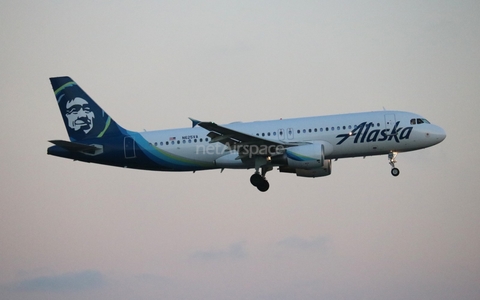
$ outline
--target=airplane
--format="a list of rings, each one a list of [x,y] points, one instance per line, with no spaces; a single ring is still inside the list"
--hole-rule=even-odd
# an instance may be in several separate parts
[[[250,183],[261,192],[267,191],[270,186],[265,174],[277,167],[279,172],[295,174],[300,177],[321,177],[330,175],[332,171],[332,161],[343,158],[387,155],[393,176],[398,176],[400,172],[395,166],[397,153],[418,150],[438,144],[446,138],[445,130],[417,114],[408,112],[388,110],[310,117],[249,122],[236,122],[224,125],[198,120],[190,118],[193,127],[152,131],[138,132],[125,129],[116,122],[69,77],[52,77],[50,79],[70,140],[49,140],[55,145],[48,147],[47,154],[80,161],[134,169],[162,171],[195,171],[215,169],[255,169],[254,173],[250,178]]]

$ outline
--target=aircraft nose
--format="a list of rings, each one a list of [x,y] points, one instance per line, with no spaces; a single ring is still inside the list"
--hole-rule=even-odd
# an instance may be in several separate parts
[[[436,143],[439,143],[443,141],[446,137],[446,133],[444,129],[438,126],[434,125],[432,129],[429,133],[430,137],[432,137]]]

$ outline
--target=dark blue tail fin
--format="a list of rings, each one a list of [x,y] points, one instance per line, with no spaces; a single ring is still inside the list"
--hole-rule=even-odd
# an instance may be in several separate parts
[[[55,77],[50,79],[66,128],[71,141],[80,141],[85,139],[89,139],[116,136],[124,134],[126,131],[121,127],[92,99],[69,77]]]

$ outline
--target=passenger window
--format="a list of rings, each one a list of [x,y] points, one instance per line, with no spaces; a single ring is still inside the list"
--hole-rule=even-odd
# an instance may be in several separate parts
[[[160,146],[163,146],[163,142],[160,142]]]
[[[300,130],[297,130],[297,133],[300,134]]]
[[[310,134],[312,131],[311,129],[308,130]]]
[[[333,127],[331,127],[331,130],[334,131],[336,129]]]
[[[267,136],[270,136],[270,132],[269,133],[268,131]]]
[[[314,128],[314,132],[317,132],[317,128]]]
[[[276,132],[273,132],[273,136],[276,136]]]
[[[330,129],[327,127],[324,129],[327,131]]]
[[[166,141],[166,145],[169,145],[169,143],[170,142]]]
[[[303,133],[306,133],[306,131],[307,130],[303,129]]]
[[[323,132],[323,128],[320,128],[320,132]]]

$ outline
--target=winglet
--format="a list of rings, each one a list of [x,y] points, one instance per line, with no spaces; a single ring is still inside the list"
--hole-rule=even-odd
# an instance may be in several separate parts
[[[192,128],[193,128],[200,123],[202,122],[200,121],[192,118],[188,118],[192,121]]]

